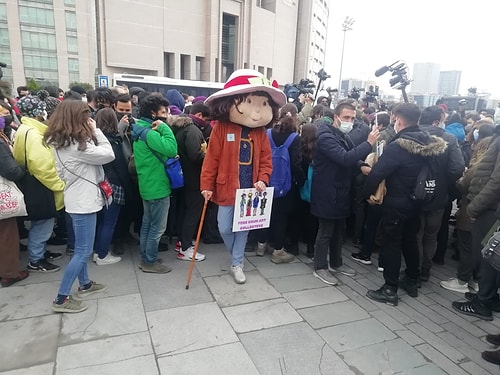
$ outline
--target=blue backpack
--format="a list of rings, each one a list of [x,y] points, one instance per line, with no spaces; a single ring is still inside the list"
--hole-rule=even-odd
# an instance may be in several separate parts
[[[294,132],[289,135],[284,144],[278,147],[275,143],[272,137],[271,129],[267,129],[267,135],[269,139],[272,151],[272,161],[273,167],[270,179],[270,186],[274,188],[274,197],[279,198],[284,196],[291,190],[292,184],[292,177],[291,172],[290,157],[288,148],[298,134]]]

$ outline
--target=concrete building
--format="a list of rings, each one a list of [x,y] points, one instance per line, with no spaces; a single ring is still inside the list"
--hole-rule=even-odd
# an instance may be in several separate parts
[[[415,94],[437,94],[438,92],[439,83],[440,65],[435,63],[414,63],[412,82],[411,81],[410,93]]]
[[[43,85],[51,83],[63,88],[76,81],[96,84],[98,74],[111,77],[116,73],[161,76],[184,79],[224,82],[234,69],[245,68],[255,69],[283,84],[307,77],[316,78],[315,74],[324,64],[328,15],[328,0],[184,0],[101,0],[87,1],[65,0],[0,0],[0,53],[8,68],[4,68],[4,78],[12,82],[14,86],[24,85],[28,77]]]
[[[438,93],[441,95],[458,95],[459,91],[461,75],[461,71],[441,71],[439,78],[439,89]]]

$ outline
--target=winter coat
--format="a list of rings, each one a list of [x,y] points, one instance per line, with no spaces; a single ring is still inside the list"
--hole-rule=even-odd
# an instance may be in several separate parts
[[[218,205],[227,206],[233,206],[235,201],[236,191],[239,187],[239,164],[241,132],[241,125],[233,123],[227,123],[215,122],[213,127],[207,152],[202,168],[200,183],[200,190],[213,191],[212,201]],[[255,128],[250,130],[249,137],[251,139],[253,148],[252,173],[253,182],[262,181],[268,186],[272,170],[272,156],[270,143],[267,137],[265,128]]]
[[[128,164],[123,152],[123,145],[124,139],[118,134],[114,135],[105,135],[112,147],[115,158],[114,160],[108,163],[103,165],[104,171],[106,176],[110,183],[119,186],[123,187],[125,190],[125,194],[129,193],[131,188],[131,181],[130,176],[128,170]]]
[[[446,132],[451,134],[454,135],[459,143],[463,143],[465,140],[465,132],[463,124],[459,123],[453,123],[446,126],[445,129]]]
[[[0,136],[0,175],[6,179],[12,181],[19,181],[23,177],[25,173],[25,169],[17,163],[13,156],[9,146]]]
[[[349,136],[355,146],[359,145],[364,142],[367,141],[368,136],[370,132],[370,127],[363,121],[356,118],[354,121],[353,128],[349,133]]]
[[[500,136],[496,136],[491,143],[480,162],[476,164],[476,170],[470,184],[469,192],[467,195],[467,199],[470,203],[467,208],[467,212],[471,218],[476,218],[487,210],[496,210],[500,200]]]
[[[104,180],[104,171],[102,165],[113,161],[115,157],[111,145],[100,129],[96,129],[95,133],[97,144],[91,141],[87,141],[87,148],[84,150],[78,150],[78,144],[74,143],[67,147],[57,149],[53,149],[56,165],[58,175],[65,181],[64,200],[66,212],[76,214],[86,214],[100,211],[105,203],[101,192],[97,184]]]
[[[202,132],[197,125],[193,122],[191,118],[187,116],[170,116],[169,121],[177,142],[179,155],[184,177],[184,191],[200,191],[200,181],[201,169],[206,152],[207,146]]]
[[[411,199],[419,173],[424,165],[426,157],[443,157],[446,149],[446,142],[440,138],[432,136],[426,132],[421,131],[418,126],[411,126],[400,131],[396,136],[384,149],[383,153],[378,160],[367,177],[363,194],[366,199],[375,193],[380,183],[385,179],[387,192],[383,202],[383,207],[392,210],[401,218],[407,218],[416,215],[421,208],[421,204]]]
[[[316,146],[313,155],[314,173],[313,171],[311,190],[311,213],[317,217],[327,219],[337,219],[349,217],[350,212],[350,191],[352,178],[353,174],[360,162],[371,152],[372,146],[366,141],[355,147],[347,136],[332,125],[324,121],[317,121]]]
[[[26,160],[27,168],[31,174],[50,190],[54,192],[56,210],[61,210],[64,206],[64,200],[63,193],[65,186],[64,182],[57,173],[54,156],[50,147],[44,142],[43,137],[48,126],[32,118],[24,116],[22,119],[22,123],[17,132],[13,150],[13,154],[18,164],[24,166]],[[29,132],[26,139],[26,133]]]
[[[159,124],[155,131],[151,129],[153,120],[142,117],[136,121],[132,128],[132,132],[134,157],[138,178],[140,194],[143,200],[151,200],[162,199],[171,195],[171,187],[170,182],[165,172],[164,161],[177,155],[177,144],[173,133],[169,126],[164,123]]]

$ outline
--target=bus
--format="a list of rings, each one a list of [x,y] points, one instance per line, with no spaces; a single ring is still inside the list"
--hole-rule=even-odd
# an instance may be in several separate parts
[[[125,85],[129,88],[134,87],[140,87],[149,92],[161,92],[164,96],[169,89],[177,89],[179,92],[194,96],[194,97],[201,96],[207,97],[223,88],[224,83],[204,81],[173,79],[165,77],[138,75],[128,74],[113,74],[113,85]]]
[[[446,105],[449,111],[461,111],[462,107],[466,112],[476,111],[474,112],[479,112],[487,107],[488,101],[486,98],[483,98],[471,96],[462,96],[454,95],[452,96],[445,96],[441,97],[441,101]]]

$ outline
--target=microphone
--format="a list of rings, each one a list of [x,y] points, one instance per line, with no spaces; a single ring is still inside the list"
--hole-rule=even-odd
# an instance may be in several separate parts
[[[384,66],[375,71],[375,76],[378,77],[379,77],[384,74],[388,71],[389,71],[389,67],[388,66]]]

